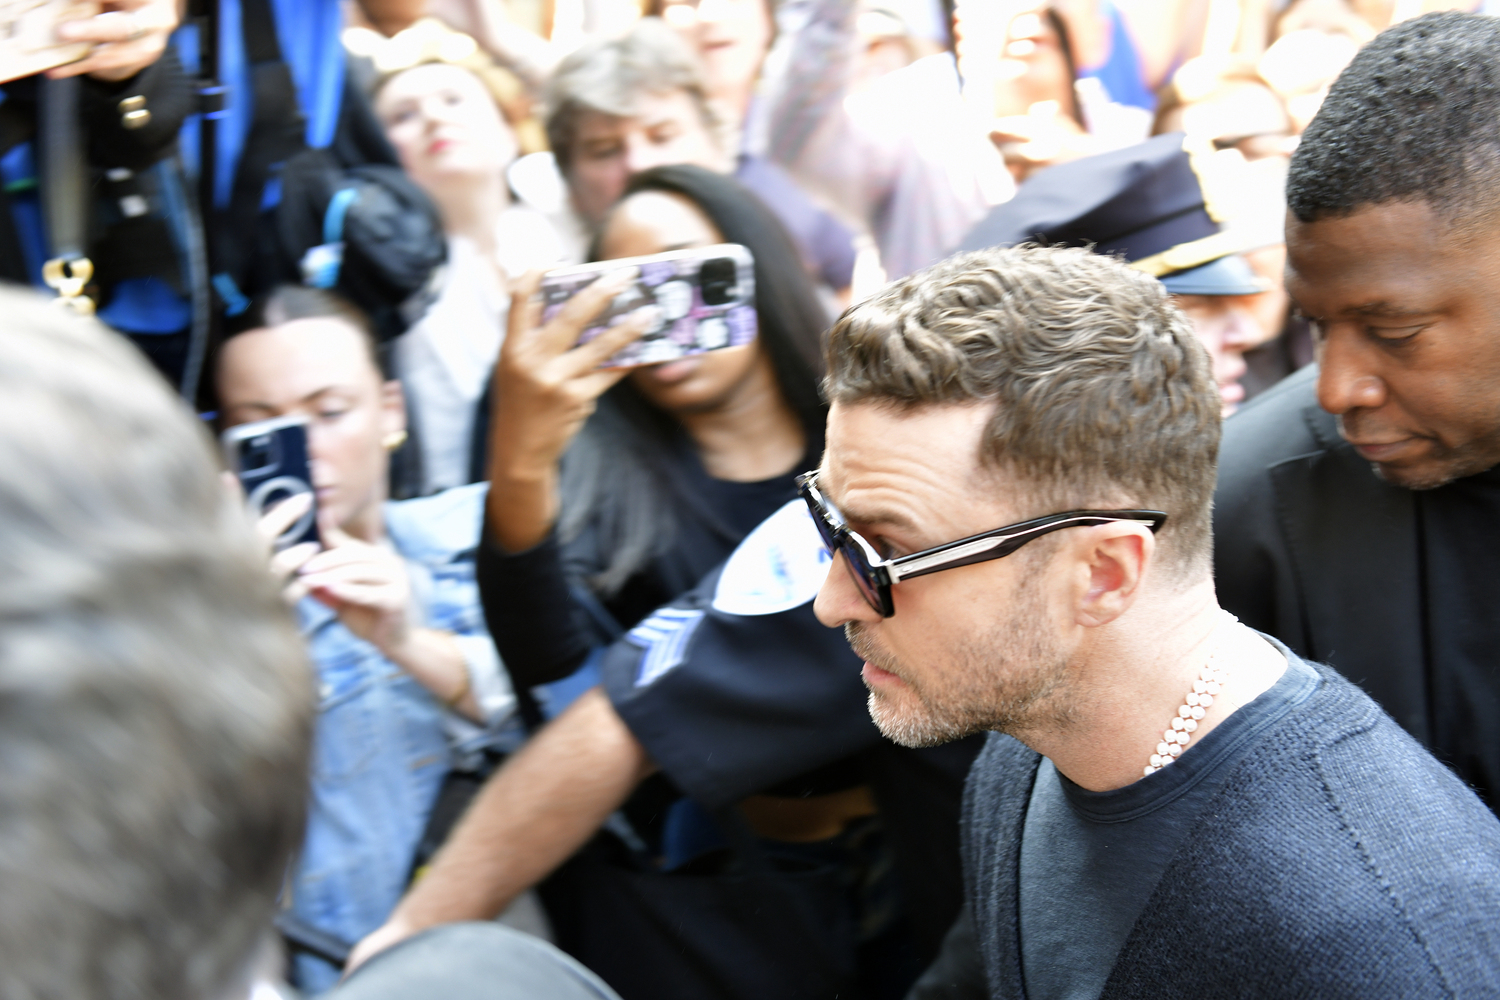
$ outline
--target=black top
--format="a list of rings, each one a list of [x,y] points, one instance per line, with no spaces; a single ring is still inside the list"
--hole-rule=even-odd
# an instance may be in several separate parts
[[[1268,690],[1230,716],[1167,768],[1122,788],[1104,792],[1087,791],[1059,773],[1048,759],[1041,763],[1026,814],[1020,858],[1020,939],[1026,994],[1032,1000],[1092,1000],[1099,996],[1115,958],[1178,846],[1200,821],[1200,814],[1254,738],[1312,694],[1320,681],[1316,673],[1293,655],[1283,676]]]
[[[616,712],[678,790],[705,806],[719,809],[753,793],[798,797],[868,783],[875,796],[894,856],[903,905],[922,962],[932,955],[960,904],[956,831],[960,790],[981,738],[918,750],[900,748],[883,739],[869,716],[859,657],[850,649],[841,630],[824,627],[813,614],[812,601],[828,571],[829,559],[804,503],[793,499],[756,528],[723,566],[666,607],[656,611],[608,649],[600,663],[601,680]]]
[[[1408,490],[1383,481],[1339,434],[1334,417],[1318,407],[1315,365],[1289,377],[1226,420],[1214,506],[1215,576],[1220,602],[1246,624],[1277,637],[1306,659],[1330,664],[1373,696],[1403,727],[1442,758],[1493,807],[1500,798],[1500,679],[1491,650],[1500,647],[1500,615],[1496,615],[1496,582],[1485,575],[1495,561],[1497,469],[1432,491]]]
[[[1500,616],[1500,576],[1494,571],[1500,559],[1500,471],[1498,467],[1437,489],[1415,493],[1420,549],[1425,641],[1427,650],[1431,747],[1437,757],[1450,765],[1494,809],[1500,792],[1500,652],[1497,648]]]
[[[506,553],[490,542],[488,530],[477,560],[477,578],[488,625],[506,668],[517,687],[531,687],[568,677],[581,665],[591,649],[611,639],[610,626],[628,630],[655,609],[689,590],[728,556],[746,533],[796,495],[795,476],[818,462],[823,442],[817,440],[794,469],[768,480],[744,483],[723,481],[710,477],[685,436],[673,451],[678,470],[689,490],[700,499],[698,509],[684,510],[671,545],[609,597],[591,599],[587,581],[602,570],[608,561],[592,526],[564,545],[552,533],[539,545],[522,553]],[[601,609],[614,621],[601,627]]]

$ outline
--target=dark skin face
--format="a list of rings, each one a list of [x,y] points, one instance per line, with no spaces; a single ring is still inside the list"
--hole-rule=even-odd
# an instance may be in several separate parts
[[[1500,295],[1500,227],[1493,222],[1463,232],[1442,219],[1425,202],[1390,202],[1363,207],[1348,216],[1304,223],[1289,214],[1287,226],[1287,288],[1294,302],[1315,322],[1320,366],[1318,397],[1323,408],[1339,418],[1340,432],[1387,482],[1413,489],[1429,489],[1500,464]]]

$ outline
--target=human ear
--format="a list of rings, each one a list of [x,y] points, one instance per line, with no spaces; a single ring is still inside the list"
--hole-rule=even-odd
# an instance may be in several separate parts
[[[1139,593],[1146,566],[1154,550],[1155,537],[1146,527],[1117,523],[1087,529],[1091,535],[1082,554],[1086,562],[1087,584],[1078,601],[1075,620],[1082,626],[1093,627],[1110,623],[1130,608]]]
[[[383,436],[407,431],[407,411],[401,384],[398,380],[393,379],[384,382],[380,388],[379,402],[381,413],[381,430]]]

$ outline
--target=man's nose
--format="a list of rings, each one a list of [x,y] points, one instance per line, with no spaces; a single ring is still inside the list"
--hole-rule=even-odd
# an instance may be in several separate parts
[[[731,9],[736,2],[744,2],[744,0],[701,0],[697,7],[697,19],[700,23],[705,22],[715,22],[727,19],[731,13]]]
[[[1264,339],[1264,333],[1254,314],[1246,307],[1237,305],[1229,311],[1224,334],[1224,343],[1227,348],[1239,351],[1247,350]]]
[[[646,141],[643,137],[627,141],[625,151],[625,161],[628,171],[631,175],[659,166],[669,165],[677,161],[665,154],[662,146]]]
[[[1319,372],[1317,390],[1320,406],[1329,413],[1341,415],[1357,409],[1377,409],[1386,402],[1386,385],[1372,364],[1357,332],[1341,328],[1327,330],[1318,348]]]
[[[827,627],[838,628],[851,621],[879,622],[881,617],[864,598],[850,577],[847,566],[842,565],[843,555],[835,554],[829,566],[828,573],[815,599],[814,612],[819,621]]]
[[[446,110],[446,103],[437,95],[430,95],[419,103],[418,108],[424,125],[430,126],[447,119]]]

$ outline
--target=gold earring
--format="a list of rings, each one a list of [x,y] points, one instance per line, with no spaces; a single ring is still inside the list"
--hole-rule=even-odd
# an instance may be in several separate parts
[[[398,430],[392,432],[384,437],[382,443],[386,450],[393,452],[401,447],[408,440],[408,433],[404,430]]]

